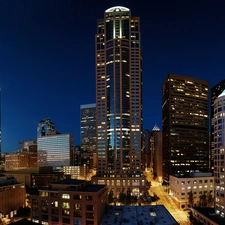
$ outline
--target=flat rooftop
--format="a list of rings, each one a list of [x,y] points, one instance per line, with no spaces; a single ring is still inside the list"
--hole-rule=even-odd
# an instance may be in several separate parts
[[[53,184],[59,184],[74,185],[79,185],[85,183],[87,183],[87,181],[85,180],[69,179],[64,179],[66,180],[60,180],[56,182],[52,183]]]
[[[82,189],[77,191],[86,192],[97,192],[105,187],[106,185],[95,184],[91,184],[83,188],[80,188]]]
[[[100,225],[149,225],[153,224],[160,225],[178,225],[178,223],[163,205],[155,205],[151,206],[109,206],[106,211],[106,212],[100,222]]]
[[[16,222],[11,223],[9,224],[18,225],[42,225],[39,223],[35,223],[29,220],[25,219],[22,219]]]

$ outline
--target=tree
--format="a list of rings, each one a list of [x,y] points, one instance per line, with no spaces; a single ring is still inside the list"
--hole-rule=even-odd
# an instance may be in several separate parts
[[[193,200],[194,202],[193,195],[192,189],[189,193],[188,191],[188,202],[191,208],[193,205]]]
[[[28,207],[23,207],[21,206],[17,211],[17,215],[16,213],[15,217],[29,217],[30,213],[30,208]]]
[[[126,203],[126,199],[127,197],[125,193],[124,194],[124,190],[121,192],[120,192],[118,200],[120,203],[125,204]]]
[[[130,191],[127,191],[126,199],[126,203],[127,205],[131,204],[132,198]]]
[[[205,193],[203,194],[199,197],[199,206],[202,207],[207,207],[207,197]]]
[[[213,207],[214,203],[214,199],[212,195],[212,193],[210,190],[207,194],[207,206],[209,207]]]
[[[108,204],[111,204],[113,201],[113,197],[114,193],[113,193],[112,189],[111,189],[108,195]]]
[[[153,193],[152,201],[155,201],[157,204],[157,201],[161,198],[158,197],[156,193]]]

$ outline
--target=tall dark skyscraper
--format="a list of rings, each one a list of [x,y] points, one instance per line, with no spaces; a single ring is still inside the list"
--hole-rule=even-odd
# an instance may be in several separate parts
[[[210,158],[211,168],[215,167],[214,166],[214,123],[215,119],[214,112],[214,103],[215,101],[218,97],[225,89],[225,80],[223,80],[221,81],[213,87],[211,89],[211,116],[210,114],[211,122],[211,139],[210,148],[211,146]]]
[[[178,176],[182,176],[186,175],[190,172],[197,171],[205,171],[209,169],[209,146],[208,123],[208,82],[206,81],[179,75],[169,74],[163,84],[162,97],[162,121],[163,143],[163,177],[167,182],[169,179],[169,175]]]
[[[1,122],[1,87],[0,89],[0,166],[1,164],[1,160],[2,146],[2,135]]]
[[[96,146],[98,158],[97,175],[100,178],[98,182],[106,183],[107,179],[107,185],[113,189],[116,194],[124,188],[131,191],[135,195],[139,195],[140,188],[144,185],[144,177],[142,177],[141,152],[142,120],[142,55],[140,39],[140,21],[139,17],[131,17],[130,9],[119,6],[110,8],[105,11],[104,19],[98,20],[97,24],[96,47],[96,103],[97,139]]]
[[[94,153],[96,148],[96,104],[87,104],[85,105],[81,105],[80,108],[80,136],[81,140],[80,141],[81,145],[81,149],[86,150],[90,153]]]

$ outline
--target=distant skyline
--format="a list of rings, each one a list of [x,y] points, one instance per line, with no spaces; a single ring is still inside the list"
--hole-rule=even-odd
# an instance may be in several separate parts
[[[125,1],[95,1],[52,0],[26,1],[9,0],[0,2],[0,63],[2,110],[2,152],[10,152],[18,150],[18,142],[24,140],[37,140],[37,126],[40,120],[49,118],[54,122],[56,130],[62,133],[72,133],[74,137],[74,145],[80,144],[80,105],[95,103],[95,39],[97,19],[104,17],[104,11],[110,7],[120,5],[129,8],[133,16],[140,16],[141,32],[141,44],[143,52],[143,129],[152,129],[156,123],[161,128],[161,91],[164,80],[169,73],[179,74],[209,81],[210,88],[225,78],[225,69],[224,65],[225,59],[225,32],[224,28],[225,20],[225,2],[221,0],[210,1],[196,0],[173,1],[163,0],[147,2],[143,0],[137,2]]]

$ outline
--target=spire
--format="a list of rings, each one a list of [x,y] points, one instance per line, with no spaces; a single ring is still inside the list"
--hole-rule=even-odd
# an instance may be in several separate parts
[[[155,123],[155,125],[152,130],[153,131],[160,131],[160,129]]]

